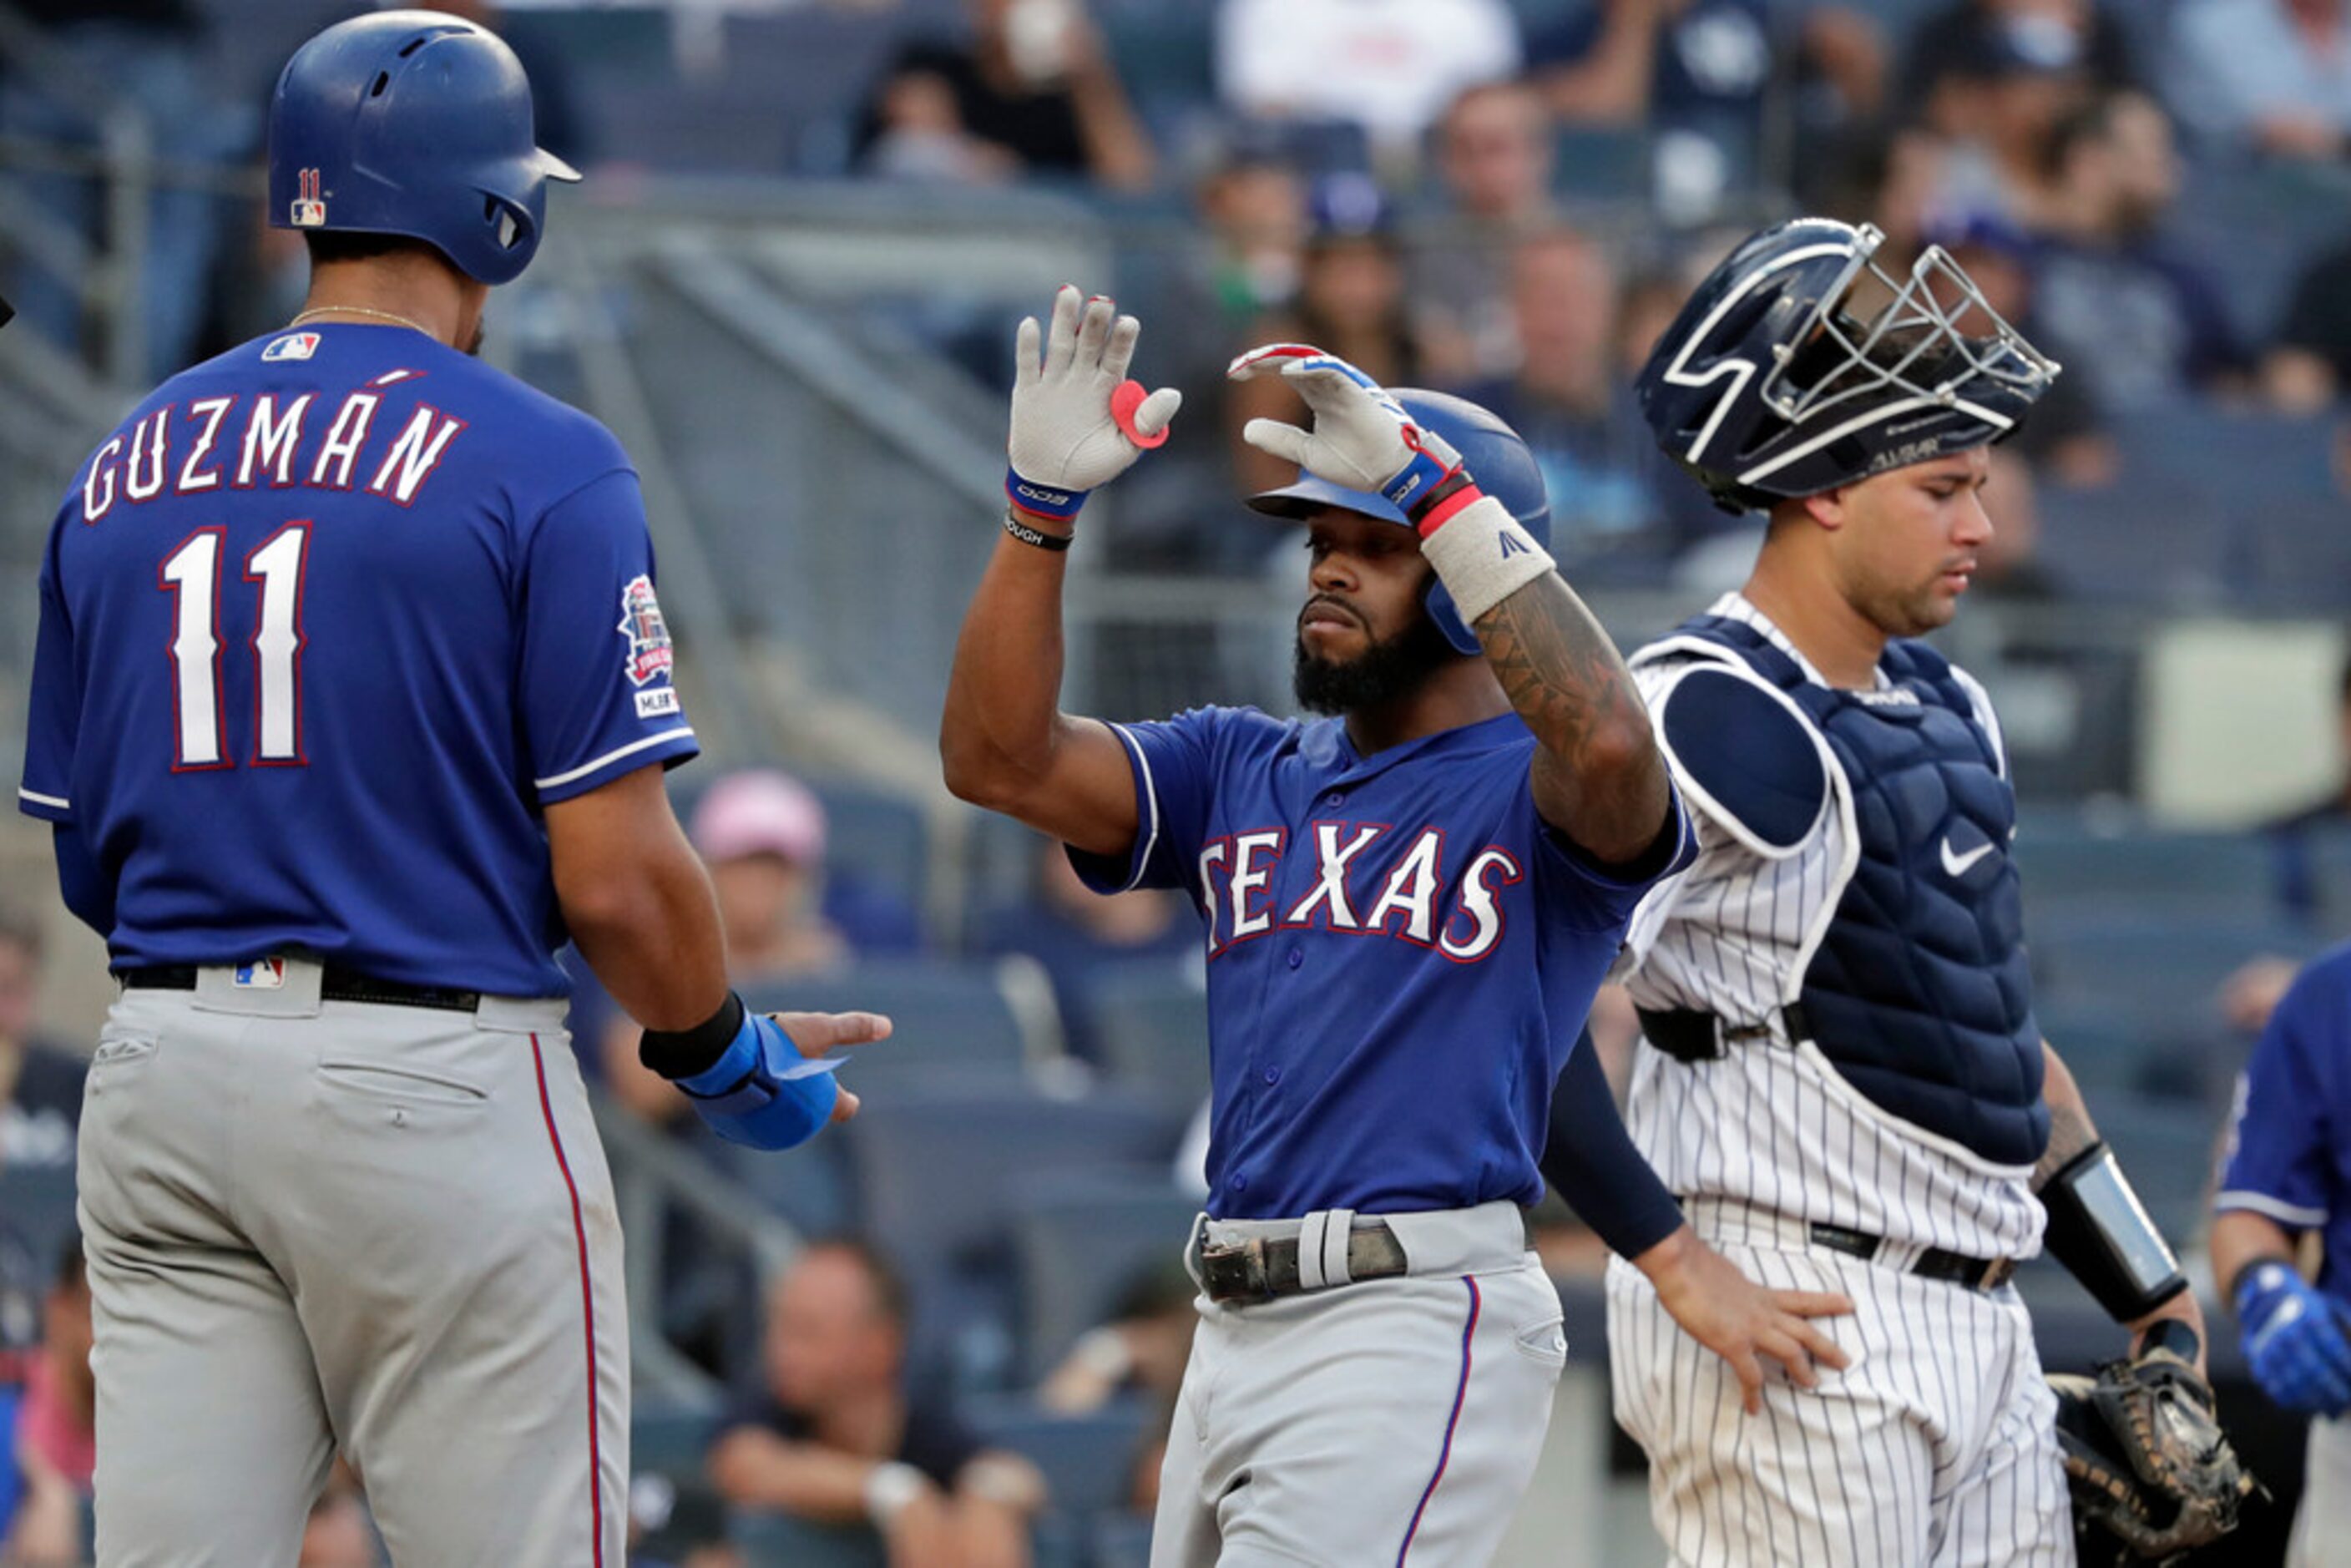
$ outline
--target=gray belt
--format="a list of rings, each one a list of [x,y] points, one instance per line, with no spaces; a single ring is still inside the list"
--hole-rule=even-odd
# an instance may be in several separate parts
[[[1256,1237],[1227,1242],[1202,1241],[1199,1255],[1200,1280],[1206,1294],[1217,1302],[1260,1302],[1339,1284],[1406,1275],[1409,1265],[1401,1242],[1385,1222],[1377,1220],[1350,1227],[1345,1239],[1345,1271],[1324,1270],[1321,1283],[1310,1285],[1301,1278],[1300,1238],[1293,1236]]]

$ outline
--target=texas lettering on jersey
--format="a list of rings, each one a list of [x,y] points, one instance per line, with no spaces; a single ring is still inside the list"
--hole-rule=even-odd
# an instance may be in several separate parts
[[[1316,821],[1309,828],[1316,879],[1312,888],[1286,909],[1277,908],[1273,894],[1289,845],[1287,830],[1272,828],[1223,835],[1204,845],[1196,857],[1209,959],[1271,931],[1315,928],[1336,933],[1394,938],[1468,964],[1481,960],[1495,951],[1506,925],[1496,890],[1520,881],[1524,873],[1516,857],[1490,843],[1471,857],[1458,881],[1448,885],[1444,877],[1444,830],[1428,826],[1410,834],[1398,853],[1371,853],[1376,846],[1408,836],[1386,824]],[[1368,869],[1386,862],[1384,873]]]
[[[383,390],[417,373],[397,369],[376,377],[336,401],[316,392],[213,395],[163,405],[106,442],[92,458],[82,486],[82,522],[95,526],[121,504],[136,506],[167,495],[180,497],[225,490],[308,488],[348,493],[356,488],[404,507],[413,506],[466,423],[422,401],[397,427],[375,425]]]

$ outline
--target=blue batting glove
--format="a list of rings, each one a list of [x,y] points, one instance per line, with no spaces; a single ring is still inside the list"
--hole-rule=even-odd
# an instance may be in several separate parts
[[[716,1062],[698,1075],[675,1081],[703,1120],[724,1140],[763,1150],[781,1151],[808,1141],[826,1125],[840,1094],[830,1061],[810,1061],[773,1019],[746,1010],[742,1026]]]
[[[2286,1409],[2333,1416],[2351,1408],[2351,1348],[2332,1302],[2287,1263],[2273,1260],[2257,1265],[2241,1277],[2236,1292],[2244,1354],[2256,1382],[2273,1400]]]

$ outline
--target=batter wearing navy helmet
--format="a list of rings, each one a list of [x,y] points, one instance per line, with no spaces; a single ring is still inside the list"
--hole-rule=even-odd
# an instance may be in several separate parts
[[[1312,587],[1299,619],[1295,687],[1313,723],[1209,707],[1159,723],[1112,724],[1060,714],[1061,568],[1084,497],[1165,439],[1179,399],[1125,379],[1139,328],[1109,302],[1062,289],[1043,340],[1033,319],[1019,329],[1005,529],[962,630],[940,739],[950,789],[1060,838],[1097,888],[1180,887],[1198,906],[1208,960],[1212,1067],[1211,1198],[1186,1247],[1202,1314],[1163,1470],[1154,1563],[1479,1563],[1490,1558],[1532,1473],[1566,1353],[1559,1297],[1526,1247],[1522,1209],[1539,1196],[1549,1107],[1562,1070],[1583,1076],[1588,1136],[1568,1138],[1580,1200],[1614,1246],[1637,1254],[1697,1335],[1753,1373],[1760,1352],[1809,1382],[1813,1356],[1834,1353],[1804,1314],[1844,1310],[1835,1294],[1760,1291],[1698,1242],[1625,1138],[1591,1052],[1571,1051],[1636,900],[1687,857],[1687,826],[1632,681],[1605,633],[1552,568],[1541,476],[1517,436],[1479,408],[1433,393],[1383,391],[1345,362],[1297,344],[1244,354],[1232,375],[1281,374],[1311,409],[1312,429],[1254,420],[1246,437],[1306,472],[1255,506],[1303,525]]]
[[[1653,351],[1637,388],[1657,441],[1727,511],[1770,516],[1749,583],[1631,660],[1698,831],[1697,860],[1647,901],[1631,925],[1627,982],[1644,1027],[1625,1115],[1636,1142],[1706,1237],[1758,1280],[1852,1295],[1856,1311],[1834,1330],[1854,1364],[1813,1389],[1770,1388],[1764,1425],[1725,1419],[1737,1392],[1671,1331],[1649,1282],[1612,1264],[1608,1312],[1616,1414],[1650,1457],[1652,1517],[1677,1564],[2072,1563],[2075,1552],[2051,1395],[2010,1272],[2045,1245],[2119,1321],[2201,1365],[2201,1316],[2168,1248],[2150,1225],[2032,1012],[2011,838],[2016,810],[2000,728],[1984,688],[1917,638],[1949,622],[1992,525],[1979,499],[1991,444],[2012,430],[2057,373],[1938,248],[1890,270],[1876,230],[1805,218],[1750,236],[1699,287]]]
[[[358,1468],[395,1560],[457,1568],[622,1566],[626,1516],[629,1355],[613,1194],[563,1027],[566,984],[551,956],[569,934],[646,1033],[644,1051],[725,1137],[780,1149],[854,1109],[809,1055],[887,1030],[869,1015],[749,1018],[726,985],[715,899],[667,807],[662,769],[693,757],[634,472],[601,425],[474,360],[489,287],[521,273],[541,240],[548,182],[579,177],[534,144],[528,82],[503,43],[457,17],[408,10],[333,26],[292,57],[271,104],[270,218],[310,238],[312,289],[289,326],[175,377],[148,397],[84,464],[47,540],[20,807],[51,824],[67,904],[106,937],[120,990],[94,1057],[80,1133],[78,1186],[97,1338],[96,1558],[108,1568],[293,1568],[308,1508],[340,1448]]]

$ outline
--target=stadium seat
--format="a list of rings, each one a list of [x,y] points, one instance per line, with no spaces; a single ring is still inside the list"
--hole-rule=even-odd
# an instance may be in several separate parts
[[[1129,966],[1105,976],[1091,988],[1091,1032],[1099,1063],[1113,1085],[1186,1112],[1206,1098],[1209,1085],[1208,1027],[1206,994],[1198,981],[1164,962]]]
[[[2232,517],[2247,526],[2238,548],[2238,601],[2251,609],[2331,617],[2342,612],[2345,585],[2351,580],[2351,531],[2344,524],[2351,507],[2340,493],[2321,492],[2293,497],[2281,495],[2249,500]]]
[[[2089,916],[2167,915],[2236,923],[2265,920],[2275,915],[2275,850],[2259,836],[2248,833],[2179,833],[2135,831],[2111,834],[2061,828],[2044,819],[2021,825],[2012,852],[2023,881],[2027,936],[2037,936],[2044,922]]]
[[[2043,1038],[2054,1047],[2095,1108],[2111,1092],[2210,1104],[2220,1080],[2216,1043],[2223,1032],[2219,1024],[2199,1019],[2165,1028],[2106,1007],[2070,1003],[2061,998],[2053,1002],[2036,1001],[2036,1019]]]
[[[915,1085],[941,1076],[1005,1082],[1015,1081],[1050,1041],[1032,1041],[1004,988],[998,967],[993,964],[925,958],[868,960],[827,975],[751,984],[741,988],[746,1002],[758,1010],[868,1010],[887,1013],[894,1029],[889,1040],[854,1050],[841,1081],[855,1089]]]
[[[1102,1172],[1170,1160],[1182,1124],[1155,1107],[1105,1094],[1081,1101],[1056,1100],[1024,1088],[985,1091],[876,1094],[841,1133],[851,1160],[862,1229],[910,1268],[967,1266],[1009,1268],[1013,1185],[1023,1176],[1059,1171]]]
[[[827,860],[830,872],[851,874],[867,886],[884,891],[918,911],[925,907],[932,851],[927,820],[922,807],[903,796],[876,790],[848,781],[810,780],[823,805],[827,821]]]
[[[74,1171],[68,1166],[0,1166],[0,1226],[21,1244],[46,1281],[54,1272],[63,1250],[78,1233]]]
[[[868,1525],[831,1526],[813,1523],[787,1515],[737,1511],[730,1515],[729,1539],[743,1555],[745,1568],[887,1568],[887,1554],[880,1535]]]
[[[1058,1415],[1041,1408],[1025,1395],[967,1400],[959,1412],[977,1439],[987,1446],[1019,1453],[1036,1464],[1046,1479],[1055,1513],[1081,1516],[1126,1509],[1132,1493],[1134,1464],[1154,1415],[1149,1401],[1139,1398],[1115,1400],[1097,1411],[1079,1416]]]
[[[2310,904],[2307,916],[2319,935],[2331,941],[2351,936],[2351,827],[2338,824],[2304,835],[2294,848],[2280,847],[2282,883],[2290,873],[2304,878]],[[2290,854],[2294,858],[2291,865],[2285,863]]]
[[[1563,197],[1596,202],[1637,200],[1647,196],[1650,178],[1651,141],[1646,126],[1625,129],[1573,125],[1560,128],[1554,134],[1554,190]]]
[[[1149,1568],[1152,1520],[1128,1515],[1102,1517],[1094,1521],[1090,1541],[1092,1568]]]
[[[1016,1185],[1013,1228],[1019,1271],[1019,1288],[1024,1361],[1029,1383],[1044,1377],[1084,1331],[1107,1320],[1119,1297],[1149,1270],[1176,1266],[1197,1207],[1164,1172],[1113,1176],[1090,1172],[1040,1176]]]
[[[2275,923],[2217,921],[2157,915],[2039,920],[2029,925],[2036,995],[2046,1004],[2101,1009],[2135,1026],[2166,1030],[2220,1030],[2219,994],[2222,982],[2247,960],[2270,954],[2306,958],[2317,946],[2314,938],[2301,929]]]
[[[2091,602],[2194,607],[2218,604],[2230,576],[2228,530],[2222,526],[2218,507],[2203,487],[2167,486],[2127,472],[2125,477],[2100,488],[2044,485],[2040,494],[2039,557],[2067,598]]]
[[[1046,843],[1044,837],[1014,819],[992,812],[974,810],[968,814],[962,846],[962,902],[960,942],[967,951],[987,951],[986,924],[1033,897],[1038,884],[1038,863]]]
[[[1212,8],[1202,5],[1165,4],[1156,0],[1106,0],[1093,7],[1111,60],[1129,95],[1155,124],[1213,106],[1216,97]]]
[[[641,1398],[634,1404],[630,1424],[632,1473],[659,1473],[677,1478],[698,1477],[703,1471],[708,1448],[721,1428],[721,1418],[707,1408],[653,1406]]]

